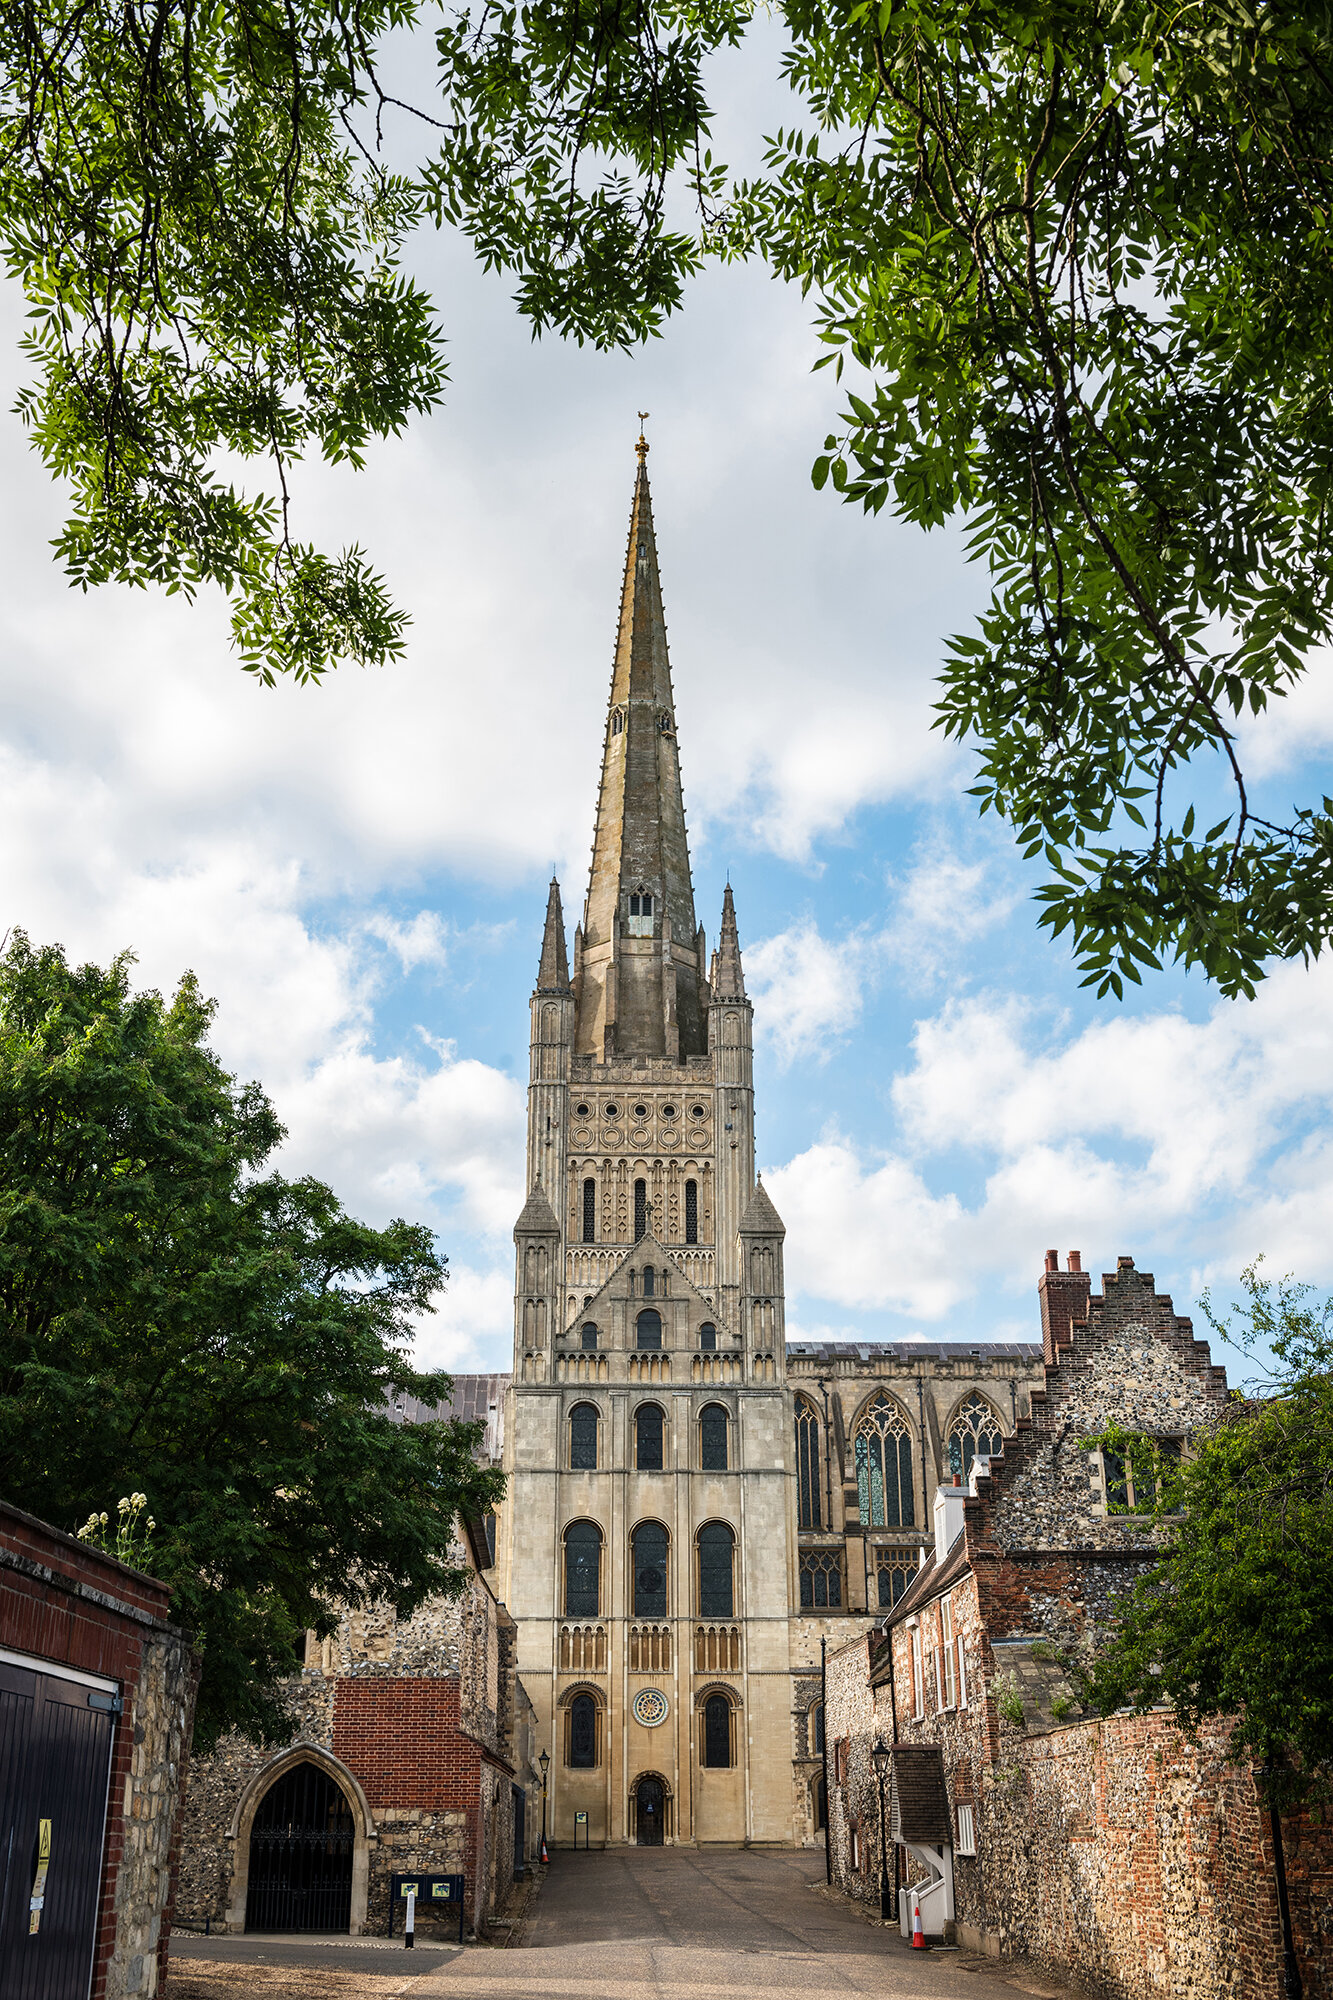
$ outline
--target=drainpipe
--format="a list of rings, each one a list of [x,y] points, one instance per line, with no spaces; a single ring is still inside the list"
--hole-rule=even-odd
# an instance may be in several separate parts
[[[892,1627],[886,1622],[886,1635],[889,1646],[889,1685],[891,1709],[891,1744],[896,1747],[898,1740],[898,1726],[896,1704],[896,1692]],[[896,1914],[900,1908],[901,1868],[901,1848],[895,1840],[894,1844],[894,1894],[893,1907]]]
[[[1303,2000],[1303,1989],[1293,1935],[1287,1886],[1284,1848],[1279,1808],[1271,1801],[1268,1808],[1274,1859],[1274,1869],[1283,1939],[1283,2000]],[[1273,1775],[1274,1765],[1270,1760],[1264,1767],[1265,1776]]]
[[[831,1851],[831,1802],[828,1778],[828,1722],[826,1698],[826,1636],[821,1635],[821,1709],[822,1725],[821,1730],[825,1817],[824,1837],[826,1866],[826,1883],[831,1885],[833,1878]]]
[[[917,1381],[918,1386],[919,1430],[921,1445],[923,1507],[922,1529],[928,1532],[931,1525],[931,1513],[927,1480],[927,1458],[928,1444],[924,1413],[923,1379],[919,1366]]]

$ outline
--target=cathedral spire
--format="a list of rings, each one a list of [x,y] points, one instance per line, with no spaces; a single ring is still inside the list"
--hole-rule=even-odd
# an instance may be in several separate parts
[[[537,984],[538,992],[568,992],[570,985],[562,907],[558,880],[553,876],[550,885]]]
[[[601,1061],[615,1054],[657,1056],[675,1060],[706,1052],[706,1028],[699,996],[702,976],[683,805],[673,696],[647,467],[648,446],[641,434],[623,583],[589,885],[580,941],[576,1049]]]
[[[732,889],[729,882],[725,886],[719,943],[712,965],[712,997],[716,1000],[746,998],[745,987]]]

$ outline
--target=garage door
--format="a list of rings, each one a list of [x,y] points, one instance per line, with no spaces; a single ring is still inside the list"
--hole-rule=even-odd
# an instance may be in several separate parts
[[[87,2000],[91,1979],[116,1698],[108,1689],[14,1663],[12,1658],[0,1662],[0,2000]]]

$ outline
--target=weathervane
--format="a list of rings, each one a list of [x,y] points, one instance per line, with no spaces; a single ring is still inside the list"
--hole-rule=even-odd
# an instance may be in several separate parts
[[[641,427],[636,449],[641,459],[647,454],[649,447],[643,432],[643,425],[649,417],[651,413],[641,410],[638,414]]]

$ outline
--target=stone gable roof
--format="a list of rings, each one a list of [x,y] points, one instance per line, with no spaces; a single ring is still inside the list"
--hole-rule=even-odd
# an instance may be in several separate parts
[[[560,1226],[541,1184],[536,1182],[514,1227],[513,1235],[516,1241],[521,1235],[560,1235]]]
[[[760,1179],[741,1219],[738,1233],[745,1234],[785,1236],[785,1227]]]

